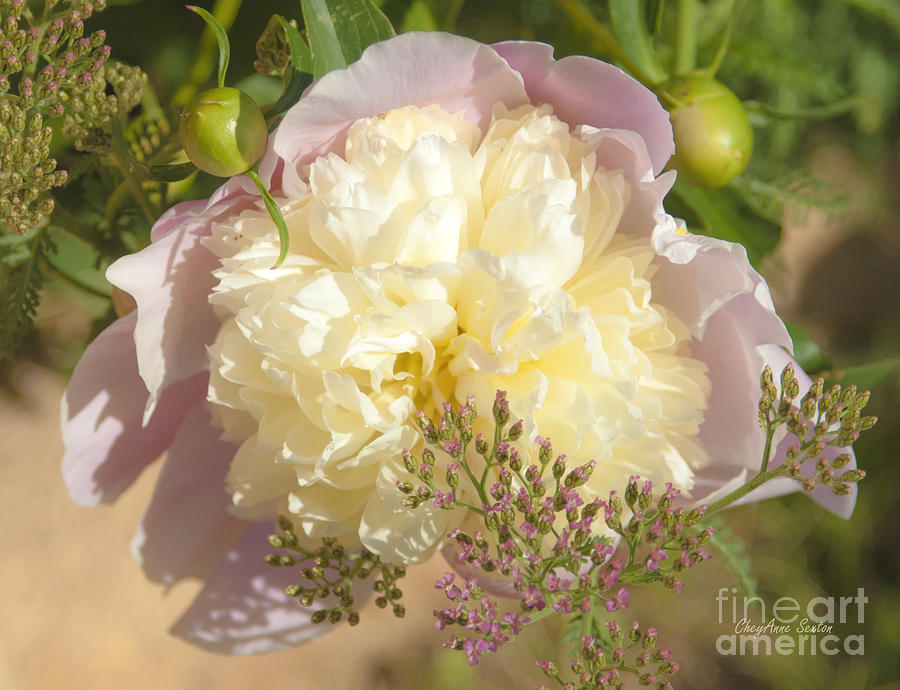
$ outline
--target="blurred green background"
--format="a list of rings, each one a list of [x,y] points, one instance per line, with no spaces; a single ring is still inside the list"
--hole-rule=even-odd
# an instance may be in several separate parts
[[[718,77],[750,105],[756,138],[755,155],[742,181],[714,196],[761,248],[755,259],[772,286],[779,312],[794,325],[805,366],[835,379],[873,389],[869,410],[881,420],[856,446],[860,465],[868,471],[853,518],[847,522],[825,513],[801,495],[732,510],[727,523],[745,542],[762,598],[769,604],[784,595],[804,603],[815,596],[851,596],[863,587],[869,600],[863,625],[838,626],[838,635],[865,635],[865,655],[720,656],[715,649],[715,638],[731,630],[716,621],[716,590],[739,585],[720,559],[688,573],[684,595],[634,589],[631,614],[643,623],[661,627],[660,642],[683,667],[674,682],[679,688],[900,688],[900,512],[896,493],[900,487],[900,191],[900,130],[897,107],[900,90],[900,2],[893,0],[754,0],[745,2]],[[462,655],[442,650],[429,619],[439,603],[428,582],[443,569],[432,563],[406,588],[422,590],[408,605],[408,621],[396,622],[371,608],[363,611],[364,624],[301,650],[255,660],[218,659],[165,637],[164,628],[189,599],[190,587],[177,588],[165,603],[128,560],[127,543],[153,477],[145,477],[123,506],[92,512],[69,505],[56,470],[60,452],[54,412],[65,378],[90,336],[113,317],[108,300],[52,278],[33,331],[13,356],[0,362],[4,468],[0,471],[7,546],[0,584],[10,601],[0,627],[0,688],[157,688],[349,688],[398,689],[527,688],[542,680],[533,658],[569,658],[553,622],[525,634],[521,642],[470,670]],[[606,2],[385,0],[383,8],[398,30],[443,28],[487,42],[518,38],[553,42],[558,54],[605,55],[585,12],[601,23],[610,21]],[[115,58],[143,67],[170,122],[178,122],[172,101],[198,61],[202,22],[174,0],[119,1],[91,19],[89,30],[105,28]],[[232,53],[229,82],[242,84],[262,102],[278,98],[279,82],[254,74],[255,43],[273,13],[299,18],[297,0],[228,3],[239,10],[230,32]],[[700,2],[700,64],[710,61],[728,21],[730,0]],[[646,3],[661,61],[670,61],[674,1]],[[681,196],[672,196],[670,208],[696,226],[705,223]],[[174,192],[182,196],[205,196],[215,183],[203,177]],[[82,261],[88,274],[93,255],[87,251]]]

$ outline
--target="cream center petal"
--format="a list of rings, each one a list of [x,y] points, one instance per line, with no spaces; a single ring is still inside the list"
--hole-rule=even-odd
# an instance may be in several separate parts
[[[210,352],[211,372],[208,400],[228,439],[240,445],[227,479],[235,514],[258,520],[289,511],[309,538],[336,537],[350,547],[362,543],[388,561],[419,562],[439,548],[442,536],[464,515],[423,506],[412,512],[402,507],[395,483],[406,474],[399,459],[404,449],[421,447],[414,411],[435,412],[444,400],[459,402],[474,394],[482,416],[489,414],[495,390],[507,390],[512,412],[523,419],[530,439],[539,431],[575,462],[600,462],[588,490],[601,494],[622,485],[633,472],[689,490],[694,471],[707,460],[695,440],[709,393],[704,366],[690,357],[688,329],[652,299],[653,253],[648,240],[629,239],[617,231],[631,204],[631,191],[620,171],[604,169],[593,144],[570,131],[547,107],[497,108],[487,133],[436,106],[402,108],[352,124],[343,158],[332,153],[311,163],[307,184],[297,198],[280,200],[291,235],[290,254],[280,269],[270,269],[279,248],[278,235],[262,207],[215,227],[206,244],[223,262],[211,300],[223,324]]]

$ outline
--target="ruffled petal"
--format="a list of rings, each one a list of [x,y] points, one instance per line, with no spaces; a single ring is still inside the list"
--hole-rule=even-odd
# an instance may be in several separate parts
[[[111,283],[131,294],[137,303],[137,323],[134,332],[139,373],[149,391],[142,422],[146,425],[164,390],[172,384],[207,370],[206,346],[214,340],[219,323],[207,298],[216,282],[211,272],[219,266],[218,258],[201,244],[200,239],[209,234],[211,224],[226,216],[235,215],[246,206],[255,204],[255,198],[225,188],[221,202],[187,202],[178,205],[162,216],[151,232],[157,240],[140,252],[122,257],[108,268],[107,277]]]
[[[316,158],[331,152],[343,152],[348,127],[356,120],[377,115],[402,106],[436,104],[450,113],[463,112],[466,119],[479,125],[485,131],[490,121],[494,103],[501,102],[511,108],[529,102],[520,76],[489,47],[465,38],[437,32],[411,32],[368,46],[359,60],[346,69],[330,72],[309,88],[300,101],[287,112],[275,137],[274,150],[298,170]]]
[[[138,374],[133,335],[137,315],[133,313],[115,322],[102,332],[87,349],[74,371],[61,403],[61,427],[65,452],[62,462],[63,476],[72,499],[78,504],[91,506],[111,502],[134,481],[144,467],[155,459],[169,446],[186,412],[205,398],[206,375],[200,375],[179,383],[164,394],[156,412],[145,427],[140,424],[148,393]]]
[[[695,338],[704,339],[709,319],[737,300],[741,303],[734,306],[744,321],[746,330],[753,333],[754,345],[770,343],[792,349],[792,343],[783,322],[777,315],[766,281],[752,268],[743,245],[718,239],[676,230],[674,225],[660,225],[653,233],[651,241],[655,252],[665,259],[658,262],[659,268],[653,279],[653,299],[671,310],[687,325]]]
[[[384,463],[377,480],[377,490],[369,499],[360,522],[359,531],[360,540],[367,549],[380,556],[385,563],[423,563],[438,551],[441,541],[450,528],[452,516],[450,512],[436,508],[428,501],[413,511],[402,506],[402,494],[396,489],[396,481],[408,475],[396,459]]]
[[[328,624],[312,624],[310,615],[322,606],[303,607],[296,599],[284,594],[284,587],[299,582],[297,567],[272,567],[262,559],[272,551],[266,536],[273,532],[273,524],[266,522],[254,524],[207,578],[206,584],[189,610],[173,627],[171,632],[186,641],[216,653],[248,656],[278,651],[319,638],[336,627]],[[360,605],[368,592],[361,587],[353,592],[356,605]]]
[[[232,500],[225,489],[225,476],[236,450],[234,445],[220,440],[221,430],[212,424],[209,412],[201,405],[190,410],[173,441],[150,504],[141,521],[131,545],[132,553],[141,565],[149,579],[170,584],[181,578],[191,576],[204,577],[229,548],[251,524],[232,516],[227,512]]]
[[[694,338],[691,345],[691,356],[707,364],[711,393],[698,439],[715,465],[740,467],[753,471],[758,468],[765,438],[758,422],[759,377],[765,362],[757,347],[763,344],[792,348],[792,343],[783,323],[776,313],[765,281],[750,265],[743,246],[717,239],[678,232],[670,227],[661,226],[652,233],[653,248],[661,258],[652,281],[653,299],[670,310],[686,324]]]
[[[744,248],[740,245],[712,238],[678,232],[663,226],[654,231],[652,241],[657,254],[664,257],[653,280],[654,299],[671,310],[688,325],[694,338],[691,355],[707,364],[712,391],[698,439],[708,452],[713,464],[696,472],[692,494],[699,502],[708,503],[720,498],[744,483],[758,471],[765,440],[764,433],[758,422],[759,376],[767,363],[777,374],[792,360],[787,351],[793,347],[782,320],[777,316],[766,282],[750,265]],[[854,485],[848,496],[836,496],[826,487],[817,487],[811,497],[836,514],[849,518],[855,504],[856,494]],[[770,482],[744,497],[739,503],[756,501],[799,490],[801,485],[790,478],[781,478]],[[787,450],[797,440],[790,435],[777,446],[771,463],[782,463]],[[803,396],[812,382],[795,362],[795,370]],[[828,448],[825,457],[833,458],[845,450]],[[812,473],[812,462],[803,472]]]
[[[613,65],[583,56],[570,56],[557,61],[553,57],[553,47],[547,44],[519,41],[496,43],[493,48],[523,77],[530,101],[535,104],[550,103],[558,117],[573,126],[585,124],[600,128],[628,129],[639,134],[645,142],[656,175],[660,172],[674,152],[674,141],[668,114],[651,91]]]

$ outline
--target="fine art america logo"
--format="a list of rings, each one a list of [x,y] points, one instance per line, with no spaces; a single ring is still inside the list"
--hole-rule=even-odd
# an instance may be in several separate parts
[[[864,607],[868,601],[863,588],[859,588],[856,597],[814,597],[803,606],[793,597],[779,597],[769,609],[760,597],[737,598],[737,588],[720,588],[717,594],[718,622],[729,626],[731,633],[719,635],[716,641],[716,650],[723,655],[770,655],[774,653],[782,655],[835,655],[842,652],[849,655],[864,655],[864,634],[842,634],[840,626],[846,624],[864,624]]]

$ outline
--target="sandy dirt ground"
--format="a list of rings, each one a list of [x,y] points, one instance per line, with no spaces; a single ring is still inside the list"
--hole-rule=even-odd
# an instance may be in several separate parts
[[[371,605],[362,610],[362,622],[355,628],[342,626],[320,641],[297,649],[257,658],[222,657],[194,648],[166,633],[197,592],[200,584],[190,581],[175,586],[168,594],[146,580],[127,550],[133,530],[151,494],[159,464],[147,471],[116,505],[90,509],[71,503],[58,470],[62,449],[58,428],[58,404],[65,382],[61,376],[36,368],[25,368],[18,378],[25,400],[0,399],[0,543],[2,547],[0,575],[0,690],[113,690],[249,689],[364,688],[370,686],[367,677],[380,658],[401,656],[430,636],[438,649],[442,637],[433,629],[428,614],[401,622]],[[429,613],[434,606],[432,582],[446,569],[440,558],[409,572],[406,607]]]

